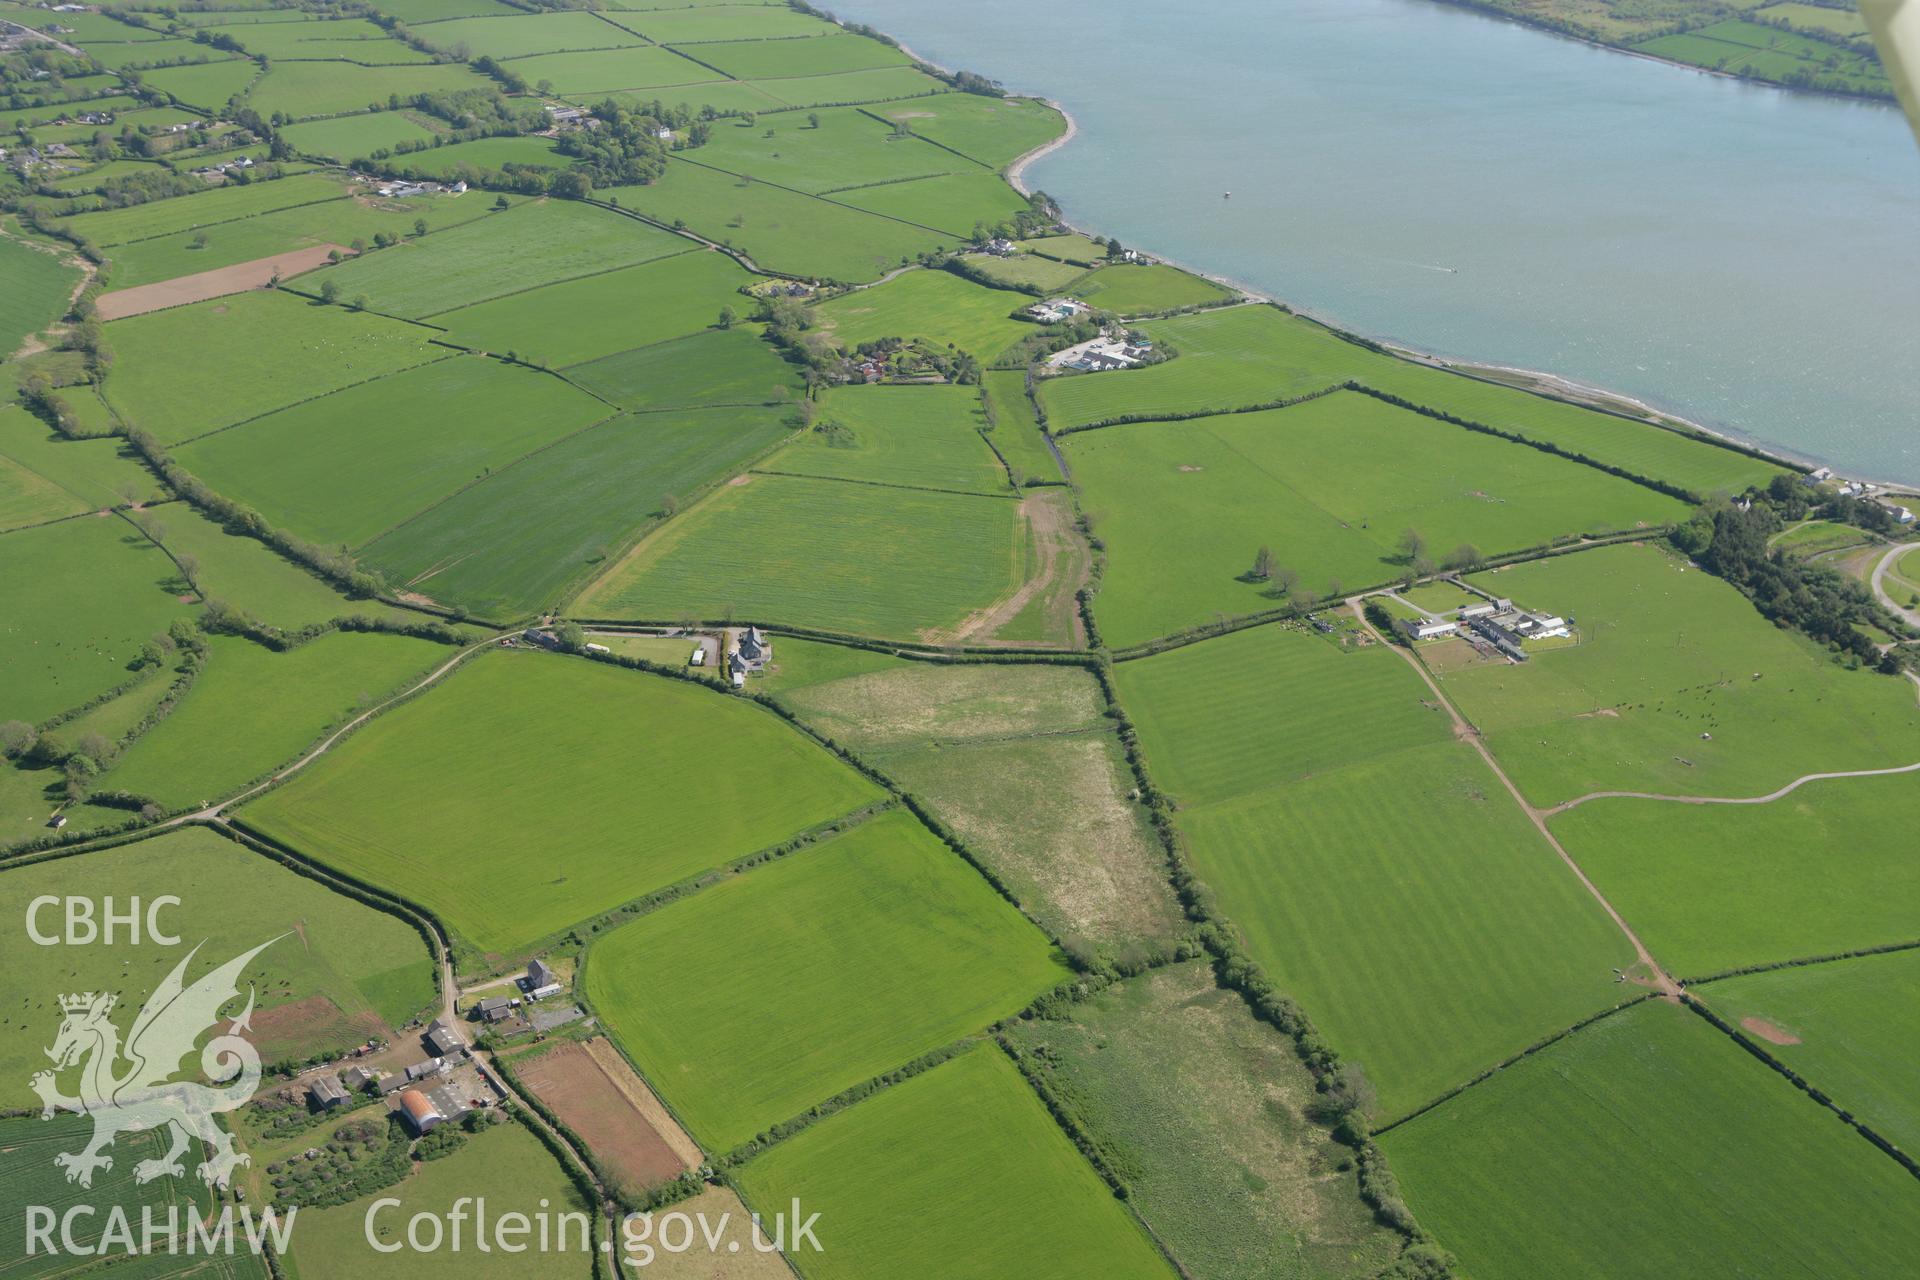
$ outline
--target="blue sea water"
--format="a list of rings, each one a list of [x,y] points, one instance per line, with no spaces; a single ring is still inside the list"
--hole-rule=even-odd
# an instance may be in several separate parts
[[[1452,357],[1549,371],[1860,476],[1920,485],[1920,151],[1895,109],[1743,83],[1595,47],[1425,0],[855,0],[835,11],[890,32],[925,58],[1057,100],[1077,118],[1081,135],[1028,170],[1028,181],[1055,196],[1076,225],[1257,288],[1350,329]]]

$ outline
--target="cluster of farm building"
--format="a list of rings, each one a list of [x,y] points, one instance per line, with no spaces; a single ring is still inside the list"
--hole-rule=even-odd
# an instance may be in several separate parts
[[[459,1120],[471,1111],[493,1106],[497,1095],[475,1058],[469,1043],[456,1026],[436,1017],[423,1029],[418,1041],[424,1056],[392,1071],[358,1060],[342,1068],[333,1064],[305,1077],[306,1098],[315,1112],[332,1111],[348,1105],[357,1097],[370,1095],[387,1100],[389,1111],[403,1120],[420,1137],[445,1123]],[[515,984],[521,995],[488,997],[473,1002],[467,1014],[475,1022],[497,1031],[549,1031],[584,1017],[579,1007],[557,1001],[553,1008],[535,1008],[566,990],[558,975],[544,960],[534,959]],[[370,1041],[354,1051],[353,1059],[364,1059],[378,1051],[379,1042]]]

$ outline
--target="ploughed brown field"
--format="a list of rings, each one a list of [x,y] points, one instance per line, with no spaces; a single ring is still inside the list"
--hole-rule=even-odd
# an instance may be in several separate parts
[[[704,1162],[701,1153],[649,1089],[605,1039],[585,1043],[571,1042],[514,1064],[517,1074],[568,1127],[587,1140],[609,1174],[627,1180],[636,1189],[652,1188]]]

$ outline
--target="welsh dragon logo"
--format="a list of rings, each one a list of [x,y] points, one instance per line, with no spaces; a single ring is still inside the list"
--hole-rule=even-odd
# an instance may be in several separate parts
[[[187,985],[183,977],[199,946],[195,946],[157,987],[134,1020],[123,1046],[109,1015],[117,999],[112,994],[90,992],[60,997],[63,1019],[53,1045],[45,1051],[55,1066],[35,1074],[30,1085],[43,1101],[42,1120],[61,1110],[93,1117],[93,1137],[83,1150],[55,1156],[68,1181],[90,1188],[96,1170],[113,1168],[107,1151],[120,1133],[170,1128],[172,1145],[162,1157],[140,1161],[133,1170],[137,1183],[185,1173],[182,1162],[198,1138],[212,1152],[199,1165],[199,1177],[208,1184],[225,1188],[235,1168],[251,1159],[235,1151],[232,1137],[213,1123],[214,1114],[238,1109],[252,1097],[262,1072],[258,1051],[241,1033],[248,1030],[255,999],[250,984],[245,1009],[200,1050],[200,1068],[212,1085],[173,1078],[201,1035],[219,1022],[221,1008],[239,995],[239,974],[275,937]],[[62,1095],[55,1080],[60,1073],[79,1067],[78,1096]]]

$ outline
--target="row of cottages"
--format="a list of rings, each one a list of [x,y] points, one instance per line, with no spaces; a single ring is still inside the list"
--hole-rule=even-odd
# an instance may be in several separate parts
[[[1874,490],[1867,483],[1838,477],[1831,468],[1820,467],[1802,477],[1804,483],[1810,486],[1816,486],[1830,482],[1837,482],[1839,496],[1866,499],[1872,496]],[[1880,499],[1898,524],[1905,526],[1916,523],[1915,513],[1907,507],[1884,498]]]

